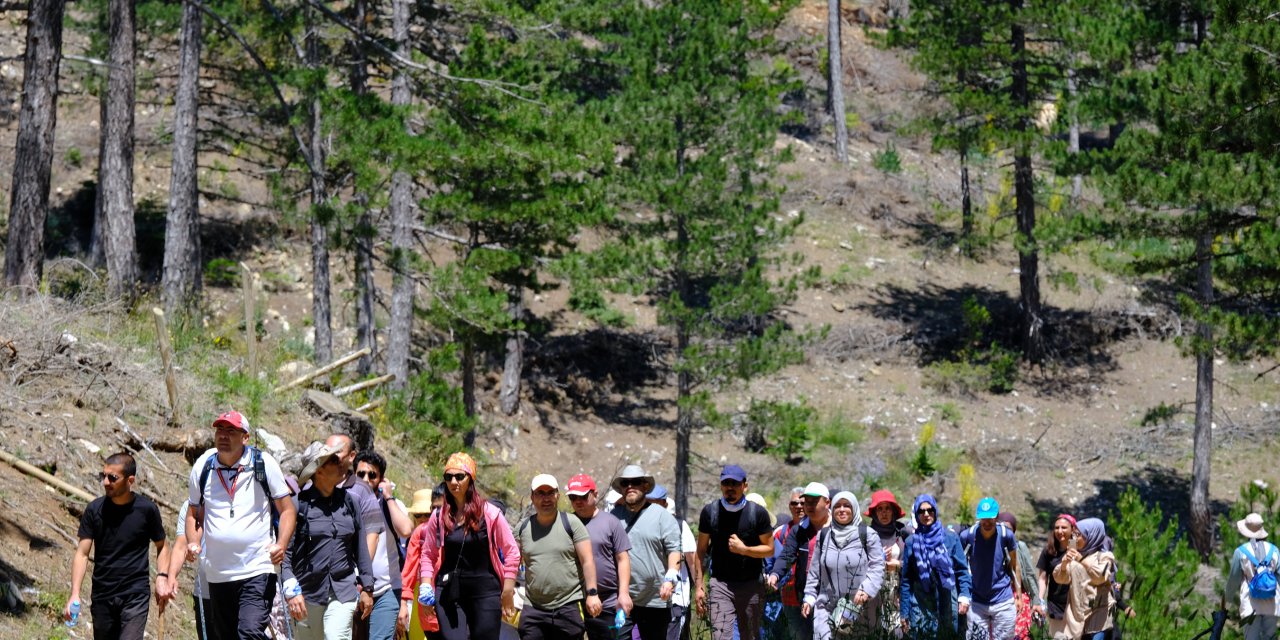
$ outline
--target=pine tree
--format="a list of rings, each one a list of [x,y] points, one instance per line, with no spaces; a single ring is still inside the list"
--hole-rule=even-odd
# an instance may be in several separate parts
[[[771,371],[796,359],[795,338],[773,314],[794,296],[797,265],[778,252],[800,219],[778,215],[778,188],[771,180],[782,155],[774,147],[782,121],[777,108],[783,91],[794,86],[787,66],[769,60],[774,48],[773,34],[791,5],[693,0],[678,3],[627,2],[616,7],[601,38],[608,48],[607,62],[616,72],[620,88],[610,113],[622,150],[616,200],[624,205],[614,223],[615,239],[590,261],[607,271],[611,287],[649,295],[658,308],[658,321],[673,333],[677,408],[676,436],[675,507],[681,517],[688,513],[692,429],[719,418],[711,393],[731,383]]]
[[[203,40],[203,14],[194,3],[184,3],[181,20],[179,77],[176,91],[171,178],[165,232],[165,246],[162,281],[163,299],[166,312],[171,315],[179,311],[192,311],[198,307],[202,282],[197,172],[198,123],[200,59]]]
[[[1054,24],[1049,18],[1061,3],[1038,0],[1006,0],[998,3],[979,0],[943,0],[917,6],[890,42],[914,48],[913,66],[930,76],[935,91],[949,103],[950,109],[928,122],[936,147],[956,150],[961,155],[965,233],[971,232],[968,163],[972,151],[990,148],[1006,148],[1012,151],[1017,234],[1013,245],[1019,256],[1019,302],[1023,357],[1035,363],[1044,357],[1044,327],[1039,272],[1039,248],[1036,236],[1036,192],[1033,160],[1042,138],[1033,124],[1035,103],[1054,94],[1063,74],[1050,46],[1027,44],[1032,41],[1043,42],[1057,37],[1049,28]]]
[[[1104,181],[1114,214],[1103,232],[1133,256],[1129,267],[1134,274],[1166,276],[1177,290],[1175,304],[1195,322],[1195,333],[1179,341],[1185,353],[1195,358],[1197,375],[1190,528],[1193,545],[1203,556],[1211,552],[1213,536],[1208,504],[1213,413],[1214,359],[1220,355],[1238,359],[1275,354],[1280,296],[1274,285],[1280,275],[1280,227],[1277,223],[1275,186],[1280,174],[1276,144],[1280,139],[1280,110],[1272,104],[1280,76],[1273,62],[1280,43],[1280,28],[1272,17],[1280,7],[1279,1],[1247,2],[1224,0],[1213,4],[1215,35],[1206,39],[1198,20],[1191,20],[1196,35],[1190,48],[1168,46],[1165,57],[1153,68],[1134,74],[1130,84],[1140,109],[1133,115],[1151,126],[1128,128],[1104,163]]]

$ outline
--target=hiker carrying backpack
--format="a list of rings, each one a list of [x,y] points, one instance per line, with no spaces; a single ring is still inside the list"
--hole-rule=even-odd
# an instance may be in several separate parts
[[[1226,597],[1237,597],[1240,610],[1241,629],[1246,640],[1259,640],[1263,638],[1274,638],[1277,621],[1277,566],[1280,562],[1280,548],[1264,539],[1269,535],[1264,528],[1263,517],[1255,512],[1236,522],[1237,529],[1248,541],[1236,548],[1232,555],[1230,572],[1226,586]]]

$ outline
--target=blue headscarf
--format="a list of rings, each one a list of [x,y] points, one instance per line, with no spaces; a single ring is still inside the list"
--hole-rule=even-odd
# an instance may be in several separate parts
[[[911,536],[913,552],[918,575],[921,582],[927,585],[939,584],[944,591],[953,591],[955,584],[955,577],[951,559],[944,543],[945,527],[939,523],[936,500],[930,494],[922,494],[914,500],[912,514],[916,513],[923,503],[931,505],[935,511],[934,521],[929,527],[916,522],[915,533]]]

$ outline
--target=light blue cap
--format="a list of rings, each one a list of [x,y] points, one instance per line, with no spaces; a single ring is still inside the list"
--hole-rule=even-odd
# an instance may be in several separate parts
[[[999,513],[999,504],[993,497],[985,497],[978,503],[975,515],[977,519],[996,519]]]

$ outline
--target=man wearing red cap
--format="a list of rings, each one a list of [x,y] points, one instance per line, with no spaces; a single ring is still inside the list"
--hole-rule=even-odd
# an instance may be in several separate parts
[[[592,477],[586,474],[572,476],[568,482],[566,491],[575,515],[586,528],[590,536],[598,590],[602,605],[601,614],[585,619],[588,640],[613,640],[623,631],[616,627],[615,617],[619,610],[630,616],[633,604],[629,593],[630,577],[630,540],[621,522],[614,515],[597,509],[598,497],[597,485]]]
[[[282,562],[295,527],[296,509],[278,463],[269,454],[248,445],[250,430],[249,421],[237,411],[227,411],[213,421],[215,448],[207,451],[196,460],[189,477],[189,508],[186,525],[188,562],[200,559],[200,570],[208,584],[211,611],[205,612],[208,634],[214,640],[266,640],[270,609],[277,587],[274,566]],[[278,524],[273,524],[273,504],[278,515]]]

